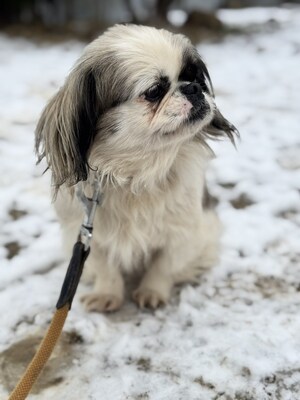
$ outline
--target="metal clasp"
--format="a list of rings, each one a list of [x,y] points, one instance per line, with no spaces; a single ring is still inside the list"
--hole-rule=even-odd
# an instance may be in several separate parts
[[[83,243],[85,247],[85,251],[89,250],[91,239],[92,239],[93,223],[97,207],[102,202],[102,198],[100,190],[100,185],[98,180],[95,176],[92,186],[91,184],[93,193],[91,199],[85,195],[82,182],[78,183],[76,190],[76,194],[83,207],[84,211],[84,219],[80,229],[78,240]]]

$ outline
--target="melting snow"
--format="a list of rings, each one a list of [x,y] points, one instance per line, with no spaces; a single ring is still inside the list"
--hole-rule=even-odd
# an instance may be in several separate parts
[[[138,310],[129,300],[121,311],[111,315],[85,314],[78,298],[87,288],[81,284],[66,325],[62,349],[53,357],[30,398],[57,399],[149,399],[153,400],[172,399],[206,400],[271,399],[295,400],[300,398],[300,163],[300,116],[299,112],[300,96],[300,8],[221,11],[219,16],[228,23],[243,26],[250,23],[264,23],[267,28],[244,35],[233,35],[218,43],[203,43],[198,48],[208,65],[215,86],[218,104],[224,115],[238,127],[241,133],[241,142],[237,143],[237,151],[228,143],[212,143],[217,156],[208,172],[212,194],[219,199],[218,210],[225,227],[221,264],[202,276],[199,286],[187,285],[176,291],[169,306],[154,312]],[[48,174],[42,176],[44,166],[36,167],[33,149],[35,123],[45,103],[61,84],[83,47],[81,43],[71,42],[55,45],[37,45],[30,42],[1,35],[0,40],[0,155],[0,221],[0,313],[1,317],[0,344],[0,397],[5,398],[25,365],[31,351],[30,338],[39,337],[44,331],[51,317],[65,271],[59,229],[50,201]],[[277,21],[276,26],[266,26],[270,18]]]

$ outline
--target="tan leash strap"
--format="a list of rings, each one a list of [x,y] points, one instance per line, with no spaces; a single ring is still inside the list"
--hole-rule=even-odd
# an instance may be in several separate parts
[[[49,327],[36,353],[24,374],[8,399],[9,400],[25,400],[35,382],[49,358],[59,338],[72,303],[82,272],[85,261],[89,253],[89,248],[85,251],[85,245],[79,241],[74,244],[73,252],[62,287],[61,292],[56,307],[57,309],[53,317]]]
[[[74,244],[73,252],[62,287],[56,307],[57,309],[53,317],[49,327],[36,353],[16,387],[7,400],[25,400],[39,375],[49,358],[59,338],[72,303],[81,276],[85,261],[88,256],[90,249],[85,250],[85,245],[79,241]]]
[[[69,309],[69,303],[64,306],[56,311],[53,317],[50,325],[47,332],[40,345],[35,355],[30,363],[27,368],[24,374],[13,391],[10,395],[8,400],[24,400],[28,395],[32,387],[39,375],[49,358],[59,338],[65,322]]]

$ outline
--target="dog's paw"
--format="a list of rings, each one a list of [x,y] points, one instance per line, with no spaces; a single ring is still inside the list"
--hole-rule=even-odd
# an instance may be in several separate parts
[[[81,297],[81,300],[85,307],[88,312],[101,312],[101,313],[117,311],[122,305],[123,299],[115,295],[111,294],[104,294],[102,295],[98,293],[90,293]]]
[[[167,299],[163,297],[163,295],[156,291],[151,289],[145,288],[138,288],[138,289],[134,291],[132,296],[134,301],[135,301],[140,308],[148,308],[155,309],[166,304],[167,300]]]

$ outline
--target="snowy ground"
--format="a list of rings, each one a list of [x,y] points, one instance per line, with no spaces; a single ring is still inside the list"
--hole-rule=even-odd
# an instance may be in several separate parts
[[[223,255],[219,265],[202,277],[199,287],[185,286],[174,294],[171,304],[157,312],[140,311],[129,300],[121,311],[112,315],[86,314],[77,298],[86,288],[81,284],[59,346],[30,398],[35,399],[166,400],[251,400],[258,399],[295,400],[300,398],[300,130],[300,9],[259,9],[250,11],[224,12],[220,15],[225,21],[235,25],[264,24],[258,30],[250,28],[250,35],[227,37],[223,43],[201,44],[200,50],[208,64],[216,88],[218,104],[225,115],[239,127],[242,139],[236,152],[228,142],[214,145],[217,155],[209,174],[211,190],[219,200],[218,209],[225,226]],[[0,311],[1,319],[0,342],[0,398],[4,399],[31,356],[33,350],[51,317],[61,284],[66,264],[62,258],[59,228],[50,204],[48,175],[41,177],[42,167],[36,168],[33,150],[33,133],[38,116],[46,101],[62,82],[72,64],[81,52],[83,45],[75,42],[46,46],[0,36],[0,164],[1,168],[0,215],[1,224],[0,241]]]

